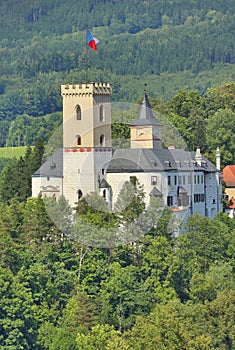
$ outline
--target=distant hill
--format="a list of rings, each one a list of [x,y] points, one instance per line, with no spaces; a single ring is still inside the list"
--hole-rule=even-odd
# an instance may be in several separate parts
[[[137,0],[130,1],[116,0],[70,0],[69,3],[63,0],[20,0],[2,0],[0,12],[0,121],[0,145],[4,145],[12,123],[18,116],[27,115],[33,117],[42,117],[61,110],[60,84],[67,82],[86,81],[86,24],[91,28],[92,34],[100,40],[97,53],[88,48],[89,68],[89,80],[110,81],[113,85],[113,101],[136,101],[143,91],[144,83],[147,83],[149,95],[167,100],[181,89],[196,89],[202,95],[208,88],[235,80],[235,1],[191,0]]]

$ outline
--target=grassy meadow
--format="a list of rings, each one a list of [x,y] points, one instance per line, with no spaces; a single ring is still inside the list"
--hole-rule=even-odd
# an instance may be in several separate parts
[[[0,148],[0,158],[14,158],[14,157],[18,159],[19,158],[25,154],[27,147],[28,146],[19,146],[17,147],[4,147]]]

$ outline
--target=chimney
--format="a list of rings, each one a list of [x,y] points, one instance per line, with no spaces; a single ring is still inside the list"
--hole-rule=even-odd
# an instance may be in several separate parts
[[[217,147],[216,152],[216,170],[219,171],[221,170],[221,162],[220,155],[220,151],[219,147]]]
[[[202,164],[202,156],[199,146],[196,150],[196,152],[195,159],[198,165],[201,166]]]

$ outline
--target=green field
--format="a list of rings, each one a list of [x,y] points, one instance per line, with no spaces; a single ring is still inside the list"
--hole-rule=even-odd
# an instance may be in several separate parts
[[[0,158],[12,158],[16,157],[17,159],[21,157],[19,156],[24,156],[27,148],[27,146],[22,146],[18,147],[4,147],[0,148]]]

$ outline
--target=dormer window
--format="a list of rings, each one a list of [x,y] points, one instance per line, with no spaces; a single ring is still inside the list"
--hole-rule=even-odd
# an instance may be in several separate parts
[[[79,105],[77,105],[76,108],[76,120],[81,120],[81,109]]]

